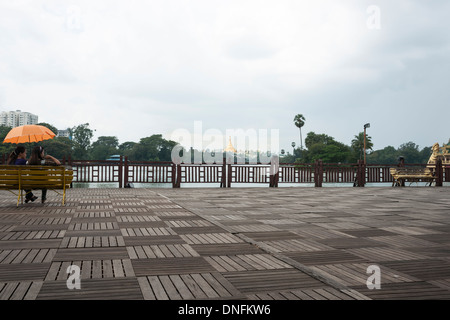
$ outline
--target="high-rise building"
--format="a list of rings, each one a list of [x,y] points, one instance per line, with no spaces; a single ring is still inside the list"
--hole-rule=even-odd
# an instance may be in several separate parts
[[[33,124],[37,124],[38,122],[38,116],[28,112],[22,112],[21,110],[18,110],[14,111],[4,111],[0,113],[0,125],[7,126],[12,128],[24,125]]]
[[[64,129],[66,130],[58,130],[57,137],[66,137],[70,139],[71,141],[71,138],[70,133],[68,129]]]

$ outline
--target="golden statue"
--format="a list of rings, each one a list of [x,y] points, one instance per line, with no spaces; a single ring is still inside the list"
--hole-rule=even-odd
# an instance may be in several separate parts
[[[443,165],[449,165],[450,163],[450,143],[449,145],[445,145],[445,144],[441,147],[440,148],[438,143],[435,143],[432,148],[432,155],[431,155],[427,164],[430,165],[435,165],[436,163],[437,157],[442,157],[442,161]]]
[[[419,182],[419,181],[431,183],[434,181],[435,177],[434,171],[436,168],[436,162],[438,157],[441,157],[443,166],[450,165],[450,144],[444,145],[440,148],[439,143],[435,143],[432,147],[432,153],[427,163],[426,168],[416,168],[418,169],[410,168],[391,168],[390,172],[394,179],[393,185],[404,185],[405,180],[408,180],[410,182]]]
[[[435,143],[432,147],[432,154],[429,159],[427,164],[435,164],[436,162],[437,156],[439,155],[440,151],[439,143]]]

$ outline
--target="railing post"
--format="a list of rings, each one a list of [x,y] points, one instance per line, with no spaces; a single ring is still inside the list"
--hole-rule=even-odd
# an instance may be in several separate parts
[[[232,177],[232,166],[230,162],[227,166],[228,168],[227,173],[228,179],[227,184],[227,188],[230,188],[231,187]]]
[[[123,185],[124,187],[128,185],[129,173],[128,158],[129,157],[125,156],[124,165],[124,181]]]
[[[180,188],[181,186],[181,164],[178,164],[177,167],[177,172],[176,176],[177,180],[176,184],[176,188]]]
[[[362,178],[361,171],[362,171],[361,167],[362,161],[360,160],[358,160],[357,165],[356,183],[357,188],[358,187],[361,187],[362,182]]]
[[[279,170],[275,175],[275,187],[277,187],[278,189],[279,179]]]
[[[222,166],[222,174],[220,187],[223,188],[227,187],[226,186],[227,176],[227,170],[226,159],[224,156]]]
[[[279,177],[279,173],[274,173],[276,174],[270,175],[269,186],[270,187],[272,187],[277,188],[278,186]]]
[[[323,161],[321,160],[319,160],[319,185],[320,189],[322,187],[323,179]]]
[[[364,187],[366,182],[366,166],[363,160],[358,160],[357,166],[356,181],[354,185],[355,186],[360,187]]]
[[[279,169],[279,158],[276,156],[272,156],[270,164],[269,173],[270,171],[269,187],[278,187]]]
[[[119,187],[120,188],[124,187],[123,186],[123,156],[121,155],[119,159],[118,173]]]
[[[314,179],[315,187],[318,187],[318,160],[315,160],[314,169]]]
[[[172,181],[172,188],[176,188],[177,176],[177,165],[174,163],[172,163],[172,173],[171,177]]]
[[[363,160],[361,163],[361,187],[365,187],[366,181],[366,164]]]
[[[316,160],[315,164],[314,179],[315,183],[315,187],[322,187],[323,179],[323,164],[322,160]]]
[[[443,170],[442,161],[442,157],[437,157],[436,162],[435,175],[436,173],[436,187],[442,187],[443,185]]]
[[[272,166],[272,164],[270,164],[269,171],[269,186],[270,188],[274,187],[274,174]],[[266,173],[265,176],[267,175],[267,171],[264,173]]]

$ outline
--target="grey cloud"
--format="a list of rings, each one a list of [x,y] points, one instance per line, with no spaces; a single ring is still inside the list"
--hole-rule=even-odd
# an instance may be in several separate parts
[[[257,36],[244,36],[234,41],[226,47],[226,51],[231,58],[244,60],[267,59],[272,57],[279,51],[267,42]]]
[[[92,127],[108,128],[120,138],[138,133],[120,132],[122,122],[146,128],[145,135],[161,128],[173,129],[180,127],[191,128],[193,120],[202,120],[205,128],[279,128],[283,148],[290,151],[290,141],[298,141],[298,130],[292,123],[294,114],[303,113],[307,120],[304,129],[328,134],[347,144],[366,122],[372,122],[370,133],[377,148],[412,141],[424,146],[435,140],[448,140],[448,92],[450,68],[448,61],[450,32],[446,17],[449,7],[446,1],[342,1],[342,7],[360,12],[356,25],[363,28],[367,5],[380,5],[382,27],[380,31],[358,30],[350,35],[344,34],[347,29],[322,31],[323,39],[314,39],[316,23],[332,15],[326,7],[332,1],[310,2],[312,26],[306,20],[297,22],[295,8],[289,18],[286,9],[294,4],[305,11],[298,1],[280,1],[276,3],[277,13],[270,25],[265,24],[266,16],[250,21],[246,18],[255,6],[265,6],[262,13],[270,17],[272,2],[250,1],[243,7],[239,1],[216,2],[195,0],[191,5],[160,1],[135,1],[129,6],[115,2],[73,2],[45,1],[29,7],[0,4],[0,101],[2,109],[6,103],[25,110],[31,106],[45,110],[49,118],[44,120],[57,126],[60,121],[47,103],[50,96],[61,108],[79,108],[81,120],[88,109],[106,117],[92,116]],[[333,33],[342,36],[342,41],[354,41],[354,49],[336,48],[325,41],[333,41]],[[24,99],[20,94],[22,88],[34,92],[33,101]],[[399,118],[408,120],[407,125],[398,127],[394,121]],[[43,26],[40,12],[51,17]],[[45,96],[41,105],[35,105],[39,94]],[[303,45],[314,49],[302,56]],[[330,50],[328,56],[313,50]],[[306,62],[321,62],[311,67]],[[80,6],[81,14],[71,4]],[[331,63],[322,68],[321,61]],[[64,86],[65,92],[54,92]],[[234,25],[235,13],[240,13]],[[72,24],[66,19],[73,16]]]

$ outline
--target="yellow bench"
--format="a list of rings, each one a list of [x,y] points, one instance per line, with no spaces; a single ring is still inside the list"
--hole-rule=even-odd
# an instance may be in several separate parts
[[[45,188],[49,190],[52,190],[61,195],[62,194],[55,190],[63,190],[62,197],[62,205],[65,205],[65,201],[66,189],[70,188],[73,178],[73,170],[62,166],[48,166],[14,165],[0,165],[0,190],[7,190],[18,196],[17,205],[18,206],[21,199],[23,204],[23,191],[26,190],[41,189]],[[18,194],[14,193],[13,190],[18,190]]]
[[[439,158],[441,158],[443,167],[450,165],[450,144],[441,146],[440,148],[439,143],[435,143],[432,148],[432,153],[427,163],[426,167],[422,168],[406,168],[404,167],[390,168],[390,173],[393,178],[393,186],[402,186],[406,181],[411,183],[416,182],[427,182],[430,186],[437,178],[435,172],[437,160]]]
[[[390,173],[393,178],[393,186],[402,186],[406,181],[411,183],[416,182],[424,182],[429,183],[430,187],[433,182],[434,182],[436,178],[431,168],[390,168]]]

